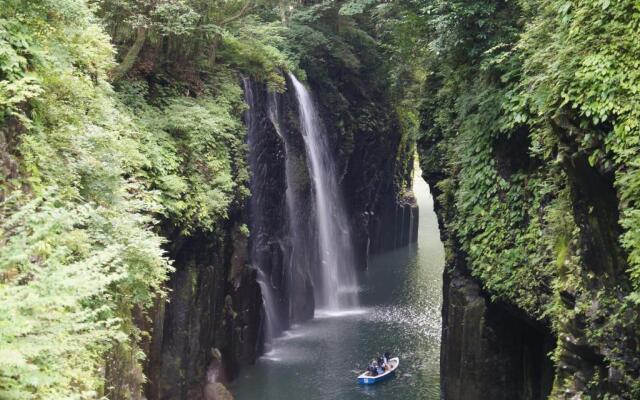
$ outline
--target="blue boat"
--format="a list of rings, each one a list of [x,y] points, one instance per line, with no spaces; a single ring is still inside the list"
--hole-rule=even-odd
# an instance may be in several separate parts
[[[387,379],[393,376],[395,372],[399,365],[399,357],[394,357],[389,360],[390,369],[385,372],[376,376],[371,376],[369,372],[366,372],[358,376],[358,383],[364,385],[371,385]]]

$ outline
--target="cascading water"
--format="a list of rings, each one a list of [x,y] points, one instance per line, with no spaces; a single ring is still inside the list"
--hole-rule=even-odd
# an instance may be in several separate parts
[[[285,193],[290,246],[286,268],[289,287],[289,319],[305,319],[297,309],[297,297],[303,297],[305,289],[304,282],[309,279],[304,279],[308,272],[306,268],[307,263],[305,258],[310,252],[307,233],[304,227],[301,206],[302,202],[295,176],[299,175],[292,160],[295,153],[289,140],[288,133],[282,128],[278,97],[277,93],[269,91],[267,99],[267,114],[278,135],[284,143],[285,157],[285,173],[287,185]]]
[[[328,310],[333,311],[355,306],[357,302],[357,284],[351,234],[340,188],[338,184],[336,167],[322,123],[309,92],[306,88],[293,74],[289,74],[295,90],[299,108],[299,116],[312,182],[320,261],[320,290],[315,292],[317,304]]]
[[[263,258],[263,252],[257,250],[262,244],[263,236],[260,231],[260,222],[263,218],[259,195],[252,195],[250,206],[250,225],[252,229],[252,235],[250,241],[250,248],[252,265],[257,271],[257,281],[261,290],[265,315],[265,333],[264,337],[266,344],[281,333],[284,328],[278,311],[270,274],[262,269],[268,263]],[[252,84],[249,78],[242,78],[244,88],[245,100],[249,107],[245,114],[245,123],[247,127],[247,141],[249,149],[249,164],[251,172],[250,185],[252,191],[260,192],[259,187],[264,181],[264,168],[260,168],[259,151],[256,144],[260,133],[257,125],[255,109],[257,109]]]
[[[265,87],[247,78],[242,79],[246,102],[249,107],[245,114],[245,122],[247,129],[248,159],[251,175],[250,181],[251,197],[249,207],[250,244],[251,265],[257,270],[257,281],[261,288],[264,312],[264,342],[268,345],[295,321],[303,321],[313,316],[315,307],[329,313],[356,306],[358,296],[351,236],[347,217],[337,179],[337,172],[325,133],[309,92],[295,77],[291,75],[302,135],[295,129],[290,129],[289,115],[280,111],[281,104],[286,104],[295,97],[268,92]],[[282,204],[273,201],[283,195]]]

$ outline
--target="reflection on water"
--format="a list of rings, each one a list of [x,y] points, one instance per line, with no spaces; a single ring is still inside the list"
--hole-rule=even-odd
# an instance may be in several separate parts
[[[336,311],[317,310],[315,320],[298,325],[273,342],[272,350],[259,359],[256,365],[243,371],[233,385],[237,400],[336,399],[420,399],[435,400],[439,398],[439,352],[441,323],[440,308],[444,251],[439,240],[436,218],[427,185],[417,176],[414,189],[420,207],[419,238],[417,245],[380,255],[371,260],[370,268],[358,277],[362,287],[353,289],[359,292],[361,308]],[[360,386],[355,379],[373,356],[388,350],[401,361],[396,378],[373,386]]]

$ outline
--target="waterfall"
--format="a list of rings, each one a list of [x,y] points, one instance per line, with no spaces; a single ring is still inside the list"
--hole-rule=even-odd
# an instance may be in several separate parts
[[[267,115],[276,132],[284,143],[285,159],[285,173],[287,185],[285,195],[290,246],[286,267],[288,287],[289,304],[288,317],[294,320],[301,320],[306,318],[296,308],[305,290],[304,283],[308,272],[306,267],[307,263],[305,258],[311,251],[308,244],[309,239],[305,227],[305,221],[302,217],[302,200],[298,192],[300,188],[295,185],[296,177],[300,173],[296,170],[296,166],[292,160],[295,156],[295,152],[289,140],[289,135],[281,124],[280,106],[278,94],[270,91],[267,98]]]
[[[357,285],[352,240],[347,215],[338,182],[335,162],[324,130],[310,93],[305,87],[293,74],[289,74],[295,90],[299,108],[300,123],[307,156],[309,170],[312,181],[316,225],[318,236],[320,289],[315,292],[317,304],[329,310],[337,310],[357,304]]]
[[[261,290],[266,323],[264,337],[266,344],[281,333],[285,327],[280,318],[270,272],[263,269],[269,263],[265,259],[264,252],[258,249],[264,246],[265,235],[261,231],[261,223],[265,218],[260,202],[261,185],[265,180],[266,169],[260,166],[258,142],[260,131],[257,124],[256,105],[252,84],[249,78],[243,77],[242,80],[244,88],[245,100],[249,107],[245,114],[245,122],[247,129],[247,142],[249,150],[248,159],[251,172],[250,185],[252,192],[249,217],[251,229],[250,248],[252,267],[257,270],[257,281]]]
[[[401,247],[405,245],[404,238],[405,227],[405,223],[406,205],[403,204],[400,208],[402,210],[400,224],[400,238],[399,242],[397,246]]]
[[[357,305],[357,283],[349,222],[338,183],[338,173],[322,124],[309,93],[295,77],[291,76],[292,91],[290,96],[271,92],[248,78],[241,78],[248,108],[244,116],[247,129],[247,138],[251,196],[248,211],[250,232],[249,245],[251,267],[257,271],[256,278],[261,290],[264,315],[263,332],[265,343],[269,344],[294,322],[313,317],[315,307],[327,312],[335,311]],[[291,128],[290,114],[281,111],[281,106],[290,104],[288,99],[297,100],[300,131]]]

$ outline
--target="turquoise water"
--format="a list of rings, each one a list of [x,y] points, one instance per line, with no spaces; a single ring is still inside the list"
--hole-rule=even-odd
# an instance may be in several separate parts
[[[440,241],[432,202],[427,185],[418,176],[414,189],[420,208],[419,235],[416,245],[377,256],[370,260],[369,269],[358,276],[360,307],[335,313],[327,313],[317,310],[315,319],[295,327],[273,342],[270,351],[258,360],[255,366],[245,369],[232,385],[233,392],[238,400],[335,399],[409,399],[439,400],[439,362],[441,319],[440,313],[444,251]],[[375,354],[389,351],[401,359],[396,378],[371,386],[359,386],[355,378]]]

